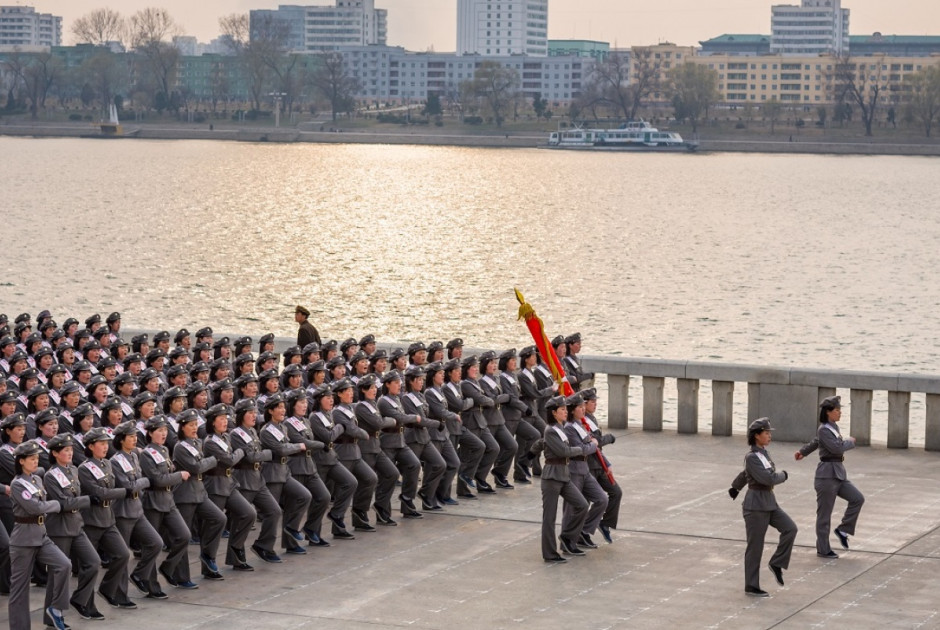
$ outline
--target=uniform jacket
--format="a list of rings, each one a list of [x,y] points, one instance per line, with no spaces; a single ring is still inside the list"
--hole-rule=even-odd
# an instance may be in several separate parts
[[[593,443],[578,445],[571,444],[563,428],[557,424],[547,426],[544,435],[544,455],[546,460],[543,466],[541,478],[544,480],[570,482],[570,476],[568,463],[552,463],[548,460],[558,460],[587,455],[594,453],[597,449]]]
[[[302,443],[306,445],[307,450],[291,456],[288,461],[288,466],[292,475],[312,475],[317,473],[314,457],[316,453],[324,450],[325,443],[315,440],[308,420],[291,416],[282,423],[281,427],[291,443]]]
[[[499,381],[499,376],[495,377],[488,375],[483,375],[478,382],[482,389],[485,396],[493,400],[495,404],[491,406],[485,406],[482,410],[488,426],[497,426],[505,424],[505,419],[503,415],[502,406],[510,401],[510,395],[502,391]]]
[[[263,462],[268,462],[272,460],[272,452],[264,448],[254,428],[238,426],[230,432],[230,446],[234,449],[243,451],[244,455],[240,461],[234,466],[233,476],[241,490],[245,492],[258,492],[266,485],[261,471]]]
[[[237,487],[237,482],[233,475],[234,468],[244,455],[244,451],[232,447],[230,434],[212,434],[203,441],[203,451],[206,456],[215,457],[217,462],[215,467],[207,471],[204,477],[204,483],[207,492],[211,495],[226,497],[230,496]]]
[[[505,371],[500,374],[500,386],[503,393],[509,396],[509,400],[502,405],[502,412],[506,421],[511,422],[516,422],[521,421],[522,417],[530,414],[530,407],[521,398],[522,394],[517,376]]]
[[[311,342],[316,342],[318,345],[321,344],[321,340],[317,330],[308,320],[306,320],[300,324],[297,339],[297,345],[303,348]]]
[[[766,450],[754,445],[745,458],[745,473],[749,488],[742,505],[744,511],[775,511],[778,507],[773,491],[773,486],[783,483],[787,477],[785,473],[776,471],[775,465]],[[762,488],[754,488],[754,484],[762,486]]]
[[[332,419],[335,424],[342,425],[344,430],[343,434],[334,445],[337,457],[342,461],[355,461],[361,459],[361,452],[358,440],[368,440],[370,436],[368,432],[359,426],[356,413],[352,405],[337,404],[332,411]]]
[[[91,503],[90,507],[81,511],[85,526],[93,526],[101,528],[108,528],[115,525],[115,515],[112,506],[113,501],[124,497],[126,493],[124,488],[116,487],[114,474],[109,460],[100,460],[89,457],[78,468],[79,477],[82,493],[91,496]]]
[[[427,444],[431,442],[430,429],[436,431],[442,424],[437,420],[429,417],[429,406],[423,393],[409,392],[401,398],[402,406],[406,414],[415,415],[422,417],[420,424],[414,424],[406,428],[404,436],[406,443]]]
[[[116,500],[113,507],[116,518],[137,519],[144,516],[143,507],[141,498],[145,489],[150,487],[150,480],[144,475],[140,466],[138,454],[135,450],[129,453],[119,452],[111,457],[111,465],[115,478],[115,486],[123,488],[127,491],[124,498]]]
[[[457,436],[459,435],[460,419],[459,415],[453,412],[448,409],[448,403],[445,394],[438,387],[431,386],[426,389],[424,393],[424,397],[428,407],[427,416],[430,418],[438,421],[439,425],[436,429],[429,429],[429,433],[432,441],[444,441],[448,440],[451,433],[451,426],[455,427]]]
[[[563,427],[566,435],[569,439],[569,445],[585,447],[593,436],[584,429],[578,421],[566,421]],[[595,455],[590,456],[576,456],[569,461],[569,468],[570,472],[577,474],[585,475],[589,474],[590,470],[587,459],[597,459]],[[596,453],[596,446],[592,444],[595,451]]]
[[[320,411],[311,414],[308,419],[310,427],[315,439],[324,444],[324,450],[314,452],[314,460],[318,466],[333,466],[339,463],[337,456],[333,447],[335,442],[344,432],[344,426],[335,424],[331,418],[327,416],[324,412]]]
[[[42,481],[37,474],[30,475],[16,475],[11,484],[11,497],[13,505],[13,513],[15,518],[37,517],[61,511],[60,504],[55,501],[48,500]],[[10,545],[22,547],[38,547],[42,545],[46,532],[45,525],[37,523],[15,523],[13,530],[10,534]]]
[[[360,451],[364,454],[376,454],[381,452],[381,433],[383,429],[392,429],[397,424],[394,418],[384,417],[378,412],[376,401],[370,401],[362,399],[355,406],[355,412],[359,427],[369,434],[369,438],[359,442]]]
[[[149,491],[143,494],[143,506],[145,510],[151,510],[164,513],[172,511],[175,506],[173,489],[182,483],[182,476],[173,463],[169,449],[164,445],[151,443],[143,449],[139,458],[142,473],[150,480]]]
[[[290,476],[290,472],[287,463],[291,455],[301,452],[302,444],[294,444],[289,441],[282,423],[267,422],[261,430],[259,435],[262,445],[272,452],[272,460],[264,464],[262,468],[262,476],[267,483],[286,483]]]
[[[591,430],[591,432],[597,441],[600,447],[613,443],[615,437],[611,434],[603,434],[592,414],[585,414],[585,418]],[[586,457],[589,468],[593,474],[599,473],[603,471],[600,461],[597,457]],[[603,455],[605,463],[610,467],[610,461]]]
[[[469,409],[462,412],[461,417],[464,425],[469,429],[481,429],[487,427],[487,421],[483,411],[486,407],[494,407],[496,403],[493,399],[485,395],[481,386],[476,380],[468,379],[464,379],[461,383],[461,391],[464,397],[472,401],[472,405]]]
[[[178,469],[188,471],[190,475],[189,479],[183,482],[173,490],[174,498],[177,504],[187,503],[194,504],[199,504],[209,499],[204,483],[204,474],[218,464],[215,457],[204,457],[203,446],[197,438],[180,439],[173,450],[173,462]]]
[[[462,391],[461,384],[450,382],[443,386],[443,391],[447,404],[447,409],[457,415],[456,419],[447,420],[447,427],[449,432],[454,435],[459,435],[466,429],[463,423],[463,412],[467,411],[474,405],[473,400],[464,398]]]
[[[400,449],[406,446],[404,435],[405,428],[414,425],[418,420],[418,416],[405,413],[399,397],[386,394],[381,397],[378,402],[378,411],[384,417],[393,418],[396,422],[395,428],[386,430],[381,434],[380,442],[383,449]]]
[[[840,459],[846,451],[853,449],[855,445],[853,441],[843,439],[836,423],[824,422],[819,425],[816,438],[800,448],[799,452],[805,457],[818,449],[820,460],[817,466],[815,478],[820,479],[834,478],[840,480],[847,480],[844,464],[840,461],[824,461],[824,459]]]
[[[80,534],[84,525],[80,510],[89,508],[91,504],[90,497],[82,495],[77,468],[73,466],[63,467],[57,464],[50,467],[49,471],[43,476],[43,486],[46,491],[48,500],[59,501],[61,509],[59,513],[49,514],[46,518],[46,528],[50,537],[74,537]]]

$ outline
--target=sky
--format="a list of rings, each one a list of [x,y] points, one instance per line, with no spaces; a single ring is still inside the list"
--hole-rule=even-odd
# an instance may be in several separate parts
[[[775,4],[799,4],[799,0],[657,0],[642,2],[623,0],[549,0],[549,37],[553,39],[595,39],[623,47],[652,44],[667,41],[681,45],[690,45],[726,33],[769,34],[771,6]],[[277,8],[278,4],[321,5],[332,4],[331,0],[207,0],[196,2],[189,0],[0,0],[1,4],[21,4],[63,17],[63,37],[66,44],[74,43],[71,33],[71,21],[95,9],[109,7],[127,16],[142,8],[159,7],[167,9],[188,35],[194,35],[203,43],[218,36],[218,17],[234,13],[244,13],[251,9]],[[388,43],[414,51],[434,50],[440,52],[454,51],[456,44],[456,0],[376,0],[376,7],[388,9]],[[843,0],[843,8],[850,8],[850,32],[854,35],[866,35],[878,31],[886,35],[940,35],[940,2],[933,0]]]

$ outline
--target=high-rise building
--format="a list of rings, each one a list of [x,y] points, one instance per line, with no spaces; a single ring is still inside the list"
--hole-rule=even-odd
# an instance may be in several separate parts
[[[27,6],[0,6],[0,46],[9,47],[57,46],[61,45],[61,17],[49,14],[37,13],[35,8]]]
[[[524,55],[548,56],[548,0],[457,0],[457,55],[476,54],[486,56]]]
[[[323,6],[280,5],[277,10],[250,10],[250,30],[254,37],[266,23],[273,22],[279,24],[285,31],[288,49],[295,52],[319,52],[333,50],[340,46],[385,45],[387,38],[387,10],[375,8],[375,0],[335,0],[335,6]]]
[[[835,55],[847,54],[849,49],[849,9],[841,9],[841,0],[802,0],[801,5],[776,5],[772,7],[770,52],[774,54],[793,55],[830,54]]]

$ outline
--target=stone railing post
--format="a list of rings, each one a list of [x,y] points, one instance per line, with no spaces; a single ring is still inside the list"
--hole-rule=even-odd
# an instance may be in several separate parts
[[[888,426],[887,447],[892,448],[909,448],[909,424],[910,392],[888,391],[889,410],[888,415]]]
[[[694,434],[698,432],[699,380],[693,379],[677,378],[678,400],[678,422],[677,427],[678,433],[689,434]]]
[[[850,434],[856,438],[856,442],[858,446],[869,446],[871,442],[872,390],[852,389],[850,394],[851,398],[851,403]]]
[[[926,394],[926,416],[925,439],[925,450],[932,451],[940,451],[940,394]]]
[[[665,379],[662,377],[656,377],[644,376],[642,380],[643,388],[643,431],[662,431],[663,423],[663,403],[664,383]]]
[[[732,422],[733,400],[734,382],[730,381],[712,381],[713,407],[712,412],[712,434],[716,436],[728,436],[732,435]]]
[[[611,429],[624,429],[628,428],[629,388],[630,377],[622,375],[609,375],[608,380],[609,398],[608,427]]]

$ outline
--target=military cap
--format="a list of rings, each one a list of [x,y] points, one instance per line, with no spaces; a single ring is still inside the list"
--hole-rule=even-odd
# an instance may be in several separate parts
[[[444,344],[440,341],[433,341],[427,346],[427,350],[429,354],[433,354],[435,352],[439,350],[444,350]]]
[[[213,360],[210,365],[210,369],[218,369],[222,367],[226,366],[230,367],[230,362],[224,358],[220,357]]]
[[[275,335],[272,333],[267,333],[259,338],[259,347],[267,343],[273,343],[275,340]]]
[[[188,351],[182,346],[176,346],[167,353],[168,358],[174,359],[183,356],[188,356]]]
[[[368,356],[364,351],[359,350],[350,357],[350,364],[354,365],[360,361],[368,360]]]
[[[26,426],[26,418],[24,414],[20,412],[16,412],[5,417],[0,424],[0,429],[7,429],[19,426]]]
[[[97,349],[100,350],[102,347],[99,341],[95,339],[91,339],[93,340],[87,342],[83,347],[83,352],[86,352]]]
[[[579,392],[582,396],[585,401],[597,400],[597,395],[596,388],[587,388]]]
[[[329,360],[326,364],[327,368],[331,370],[337,367],[345,364],[345,358],[339,355]]]
[[[413,343],[408,346],[407,353],[409,357],[420,351],[427,351],[426,345],[422,342],[418,341]]]
[[[112,357],[108,356],[100,359],[97,365],[98,369],[102,370],[109,367],[115,367],[117,364],[117,360]]]
[[[145,430],[149,433],[154,431],[162,427],[169,427],[168,423],[165,417],[161,415],[156,415],[149,419],[144,426]]]
[[[425,371],[428,375],[432,375],[436,373],[444,370],[444,362],[437,361],[424,366]]]
[[[368,374],[359,379],[357,383],[357,388],[360,390],[367,390],[372,387],[377,385],[377,377],[373,374]]]
[[[64,338],[71,343],[67,338],[66,334],[64,330],[60,328],[56,328],[51,337],[51,341],[54,342],[60,339]],[[60,348],[63,344],[60,344]],[[114,345],[116,344],[111,344]]]
[[[331,389],[329,384],[324,383],[318,386],[311,392],[311,396],[315,399],[320,399],[325,395],[331,393]]]
[[[248,373],[238,377],[234,382],[234,386],[240,388],[251,382],[259,382],[260,378],[252,373]]]
[[[136,383],[136,377],[130,372],[125,371],[116,376],[113,382],[113,386],[117,387],[121,386],[127,383]]]
[[[101,324],[101,318],[100,314],[95,313],[85,319],[85,324],[88,329],[93,325],[97,323]]]
[[[775,430],[771,427],[769,418],[764,417],[752,421],[748,427],[748,433],[754,434],[759,433],[765,431],[771,431]]]
[[[234,389],[234,384],[230,378],[226,378],[218,381],[213,382],[210,386],[213,392],[217,392],[225,390]]]
[[[178,330],[174,337],[174,343],[179,344],[187,337],[191,335],[186,328],[181,328],[183,329]]]
[[[156,396],[152,393],[148,391],[144,391],[139,394],[133,398],[132,405],[133,408],[136,409],[148,402],[156,402]]]
[[[121,316],[119,312],[111,312],[106,319],[106,323],[110,324],[121,320]]]
[[[8,323],[9,320],[7,315],[4,313],[0,313],[0,325]]]
[[[50,407],[40,412],[34,417],[34,421],[37,427],[40,427],[49,422],[58,420],[58,410],[54,407]]]
[[[560,396],[555,396],[546,401],[545,406],[546,410],[551,410],[562,407],[566,407],[566,397],[558,395]]]
[[[149,340],[149,336],[147,333],[143,333],[133,336],[131,340],[133,343],[147,343]]]
[[[24,313],[19,314],[14,320],[14,323],[18,324],[21,323],[28,323],[31,321],[31,317],[29,313]]]
[[[99,340],[109,335],[109,330],[105,327],[101,327],[92,332],[92,336],[95,340]]]
[[[213,348],[217,348],[226,347],[230,345],[230,339],[226,336],[224,336],[214,341]]]
[[[197,380],[188,385],[185,391],[186,391],[187,396],[193,396],[197,394],[207,390],[206,384],[201,381]]]
[[[323,371],[327,371],[326,363],[322,360],[318,360],[308,364],[307,369],[308,372]]]
[[[319,353],[320,347],[318,343],[314,342],[307,343],[302,349],[302,355],[306,356],[307,355],[313,353]]]
[[[348,378],[343,378],[333,382],[330,389],[334,392],[339,392],[348,389],[352,389],[353,385],[352,381]]]
[[[211,345],[206,342],[197,342],[192,348],[194,355],[204,350],[211,350]]]
[[[215,418],[220,415],[228,415],[228,406],[220,403],[221,404],[216,404],[209,408],[205,413],[207,421],[211,422]]]
[[[17,401],[17,396],[16,390],[12,389],[8,389],[1,394],[0,395],[0,404]],[[79,384],[75,383],[76,391]]]
[[[102,412],[107,412],[113,409],[121,409],[122,405],[120,398],[115,396],[111,396],[104,401],[101,406]]]
[[[372,343],[376,343],[376,338],[374,334],[367,334],[360,339],[358,343],[359,346],[363,346]]]
[[[277,356],[274,352],[266,351],[261,353],[258,357],[257,362],[261,364],[269,360],[276,360]]]
[[[189,372],[187,366],[179,364],[181,365],[175,365],[171,367],[166,371],[166,375],[169,380],[181,374],[188,374]]]
[[[40,324],[38,328],[40,331],[44,331],[49,328],[56,328],[57,326],[54,320],[50,319],[46,319]]]
[[[91,365],[89,361],[85,360],[81,360],[73,364],[72,371],[73,374],[76,374],[80,372],[86,371],[91,372]]]
[[[170,335],[169,331],[164,330],[154,334],[153,339],[154,343],[157,343],[170,340]]]
[[[44,384],[40,383],[30,388],[27,394],[27,399],[32,399],[37,397],[43,394],[49,394],[49,388]]]
[[[127,421],[121,423],[113,429],[113,434],[115,438],[122,438],[131,435],[136,435],[137,431],[136,423],[131,421]]]
[[[81,386],[78,382],[74,380],[70,380],[65,383],[62,387],[59,393],[60,393],[61,398],[75,392],[80,392]],[[2,402],[1,398],[0,402]]]
[[[41,453],[41,448],[34,440],[28,440],[17,446],[14,452],[14,455],[16,459],[26,458]]]
[[[139,383],[143,384],[150,380],[154,378],[159,378],[159,373],[152,368],[146,368],[139,373],[138,378]]]
[[[90,392],[98,386],[102,384],[107,385],[107,379],[100,374],[95,374],[89,381],[85,389]]]
[[[258,375],[256,380],[259,382],[263,382],[274,379],[278,379],[278,373],[276,369],[269,369],[263,371]],[[247,374],[243,376],[253,376],[254,375]],[[239,381],[244,377],[239,377]],[[252,379],[247,379],[249,380],[244,382],[250,381]]]
[[[236,338],[233,344],[235,346],[250,346],[253,342],[251,336],[241,336]]]
[[[841,408],[841,396],[832,396],[824,399],[820,402],[820,406],[822,409],[827,411],[839,408]]]
[[[4,335],[0,340],[0,348],[4,347],[8,345],[14,345],[16,342],[14,338],[10,335]]]
[[[461,347],[465,344],[461,338],[455,338],[447,341],[446,347],[448,350],[452,350],[458,347]]]
[[[491,350],[487,350],[480,355],[479,360],[481,364],[485,364],[489,362],[497,359],[497,353]]]
[[[470,356],[463,358],[461,362],[461,366],[465,368],[475,365],[479,363],[479,361],[476,355],[470,355]]]
[[[63,324],[63,329],[68,329],[70,326],[79,324],[79,322],[76,318],[72,317],[68,317]]]
[[[235,415],[241,415],[251,410],[257,410],[257,405],[254,399],[246,398],[238,401],[235,405]]]
[[[37,316],[37,321],[45,319],[53,317],[52,316],[51,311],[47,309],[43,309],[45,310],[40,311]]]
[[[298,388],[289,390],[283,393],[285,400],[289,408],[300,399],[306,400],[305,392],[302,389]]]
[[[526,359],[531,356],[537,353],[537,349],[534,345],[530,345],[523,348],[519,351],[519,358]]]
[[[210,368],[209,364],[203,361],[199,361],[191,365],[189,371],[191,376],[203,372],[209,372]]]
[[[147,353],[146,358],[146,363],[149,365],[158,360],[166,357],[166,353],[163,349],[156,347],[158,348],[153,348]]]
[[[394,348],[389,355],[389,360],[394,361],[403,356],[407,356],[407,352],[402,348]]]
[[[166,401],[177,398],[186,398],[186,393],[184,389],[178,386],[174,386],[166,390],[163,397],[163,400]]]
[[[296,345],[293,345],[284,350],[283,355],[286,363],[289,359],[294,356],[302,356],[302,351],[300,347]]]
[[[459,359],[454,358],[447,361],[443,364],[443,368],[445,372],[450,372],[456,369],[460,369],[461,367]]]
[[[113,348],[117,348],[123,346],[130,347],[127,341],[120,337],[119,337],[112,341],[109,347]]]
[[[381,380],[383,384],[385,384],[396,380],[401,381],[401,376],[397,370],[392,370],[382,375]]]
[[[300,305],[297,305],[295,309],[295,313],[298,313],[309,317],[310,313],[310,311],[306,308]]]
[[[83,443],[86,447],[93,443],[101,441],[110,441],[111,437],[105,429],[101,427],[94,427],[83,435]]]
[[[329,339],[321,344],[321,351],[323,350],[336,349],[338,346],[338,342],[334,339]]]
[[[552,347],[556,348],[562,344],[565,343],[565,339],[562,335],[558,335],[551,340],[551,343]]]
[[[340,350],[344,352],[350,347],[359,345],[355,338],[350,337],[344,340],[340,345]]]
[[[30,324],[26,322],[22,322],[14,325],[14,335],[18,337],[24,331],[31,328]]]
[[[196,335],[197,338],[210,337],[213,335],[213,331],[211,327],[204,327],[197,330]]]
[[[576,407],[584,403],[584,400],[582,396],[578,391],[566,398],[566,406],[571,407]]]
[[[89,416],[94,415],[94,409],[90,402],[83,402],[76,406],[76,408],[72,412],[73,421],[79,419]]]
[[[46,372],[46,376],[50,377],[55,374],[60,373],[67,373],[67,369],[64,364],[58,363],[54,363]]]
[[[197,421],[199,418],[198,412],[194,409],[186,409],[180,413],[177,417],[177,422],[180,427],[185,424]]]
[[[570,344],[578,343],[582,341],[582,338],[580,332],[576,332],[565,337],[565,343]]]
[[[516,357],[517,353],[515,348],[511,348],[504,351],[499,355],[500,359],[504,359],[507,360]]]
[[[404,373],[407,380],[414,379],[419,377],[424,376],[425,371],[421,366],[411,365],[406,368]]]
[[[135,352],[127,355],[123,360],[123,364],[125,368],[134,363],[140,362],[144,361],[142,356],[139,352]]]
[[[73,446],[73,441],[71,433],[66,432],[58,434],[50,439],[46,444],[50,451],[60,451],[66,447]]]
[[[387,351],[383,349],[376,349],[369,357],[370,363],[374,363],[381,359],[388,359],[389,356]]]
[[[301,365],[295,363],[291,364],[284,368],[282,374],[288,377],[295,375],[302,375],[303,369]]]
[[[275,407],[279,404],[283,404],[285,402],[283,394],[279,392],[273,394],[266,399],[264,403],[264,408],[267,410]]]

